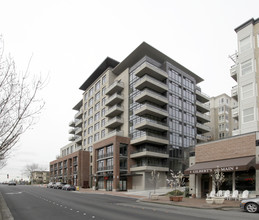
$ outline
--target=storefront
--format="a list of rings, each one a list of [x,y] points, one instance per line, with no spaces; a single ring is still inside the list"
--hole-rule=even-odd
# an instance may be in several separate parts
[[[219,189],[224,190],[228,190],[232,191],[237,190],[241,192],[248,189],[251,194],[259,195],[259,132],[249,133],[249,134],[232,137],[220,140],[197,145],[195,149],[195,156],[190,158],[190,167],[184,173],[189,175],[190,194],[195,194],[197,198],[203,197],[212,190],[215,189],[211,176],[215,169],[219,168],[224,174],[225,180]]]

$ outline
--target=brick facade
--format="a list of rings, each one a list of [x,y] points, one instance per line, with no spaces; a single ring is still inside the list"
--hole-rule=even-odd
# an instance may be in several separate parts
[[[256,148],[255,150],[256,135],[255,133],[251,133],[246,135],[238,136],[225,139],[219,141],[215,141],[203,144],[197,145],[195,149],[195,162],[197,163],[218,160],[220,160],[236,158],[250,156],[254,156]]]

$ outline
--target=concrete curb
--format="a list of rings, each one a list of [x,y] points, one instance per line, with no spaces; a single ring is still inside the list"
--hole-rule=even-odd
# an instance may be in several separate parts
[[[0,220],[14,220],[14,219],[4,199],[0,191]]]

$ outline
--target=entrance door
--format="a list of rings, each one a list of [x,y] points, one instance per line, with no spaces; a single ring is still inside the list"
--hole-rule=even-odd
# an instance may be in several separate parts
[[[209,174],[202,174],[201,181],[201,197],[206,197],[207,194],[211,191],[210,182],[210,178]]]

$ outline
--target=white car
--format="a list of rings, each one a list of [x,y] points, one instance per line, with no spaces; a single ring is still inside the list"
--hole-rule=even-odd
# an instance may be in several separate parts
[[[259,197],[255,198],[247,199],[241,201],[240,206],[240,208],[248,212],[252,213],[259,212]]]

